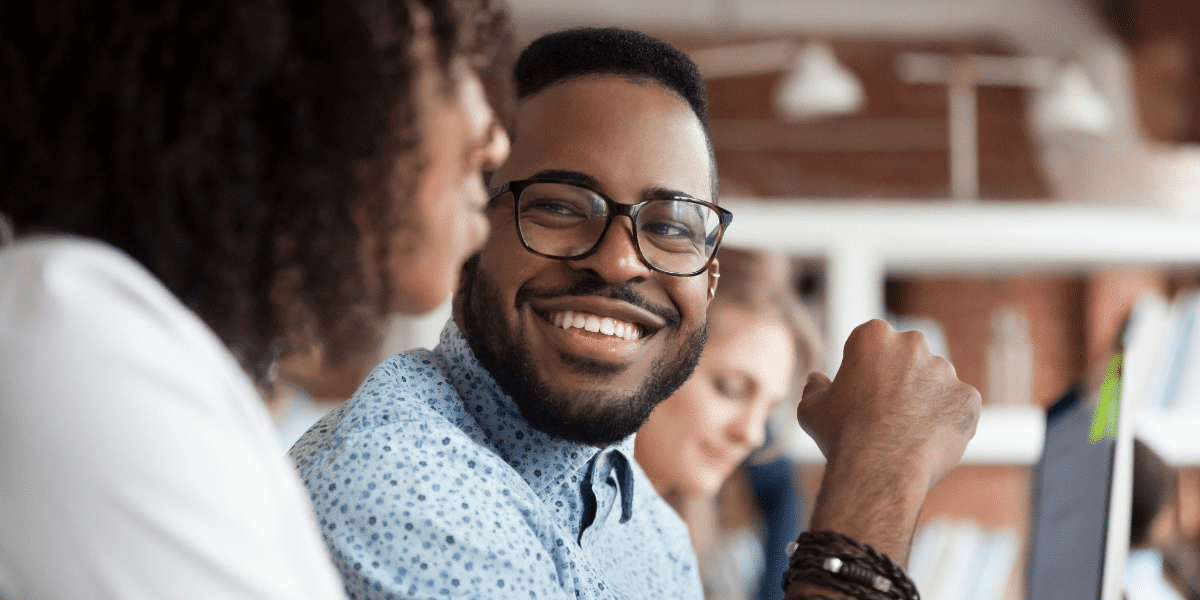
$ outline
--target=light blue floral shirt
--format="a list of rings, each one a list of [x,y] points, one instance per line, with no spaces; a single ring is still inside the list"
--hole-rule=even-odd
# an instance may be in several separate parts
[[[451,320],[435,350],[414,350],[381,363],[348,402],[318,422],[290,451],[308,488],[325,538],[352,599],[401,598],[628,599],[703,598],[695,560],[684,524],[655,491],[633,459],[633,437],[603,449],[554,438],[531,427],[521,416],[515,403],[483,368]]]

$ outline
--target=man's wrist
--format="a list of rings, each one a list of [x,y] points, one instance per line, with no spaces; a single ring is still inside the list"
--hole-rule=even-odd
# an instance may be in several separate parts
[[[831,596],[850,598],[886,600],[916,600],[919,596],[914,583],[900,566],[878,550],[842,534],[830,531],[806,531],[789,548],[789,567],[784,577],[783,586],[788,598],[797,600]]]
[[[835,457],[827,463],[809,529],[835,531],[870,545],[887,555],[898,564],[906,564],[914,526],[933,478],[918,461],[881,462],[879,454],[859,459],[857,454],[842,454]]]

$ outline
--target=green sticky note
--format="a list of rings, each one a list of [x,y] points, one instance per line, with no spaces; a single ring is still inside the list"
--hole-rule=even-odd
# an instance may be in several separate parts
[[[1106,369],[1106,374],[1101,387],[1099,399],[1089,436],[1090,441],[1094,443],[1103,439],[1116,440],[1120,400],[1121,374],[1123,355],[1118,353],[1109,362]]]

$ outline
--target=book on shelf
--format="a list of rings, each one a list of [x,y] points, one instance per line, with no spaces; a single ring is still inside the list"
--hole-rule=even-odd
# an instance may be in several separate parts
[[[1195,295],[1190,293],[1187,297],[1180,297],[1169,305],[1165,319],[1164,336],[1153,350],[1154,357],[1150,376],[1142,404],[1143,410],[1165,412],[1173,409],[1176,402],[1181,376],[1187,357],[1186,342],[1195,324]]]
[[[1131,326],[1153,322],[1161,326],[1146,350],[1152,361],[1147,378],[1136,399],[1135,435],[1147,443],[1170,463],[1177,465],[1200,465],[1200,436],[1196,436],[1194,424],[1200,417],[1200,294],[1193,290],[1179,293],[1174,300],[1168,302],[1160,298],[1145,298],[1136,305],[1131,320]]]
[[[908,571],[923,598],[929,600],[1001,600],[1014,573],[1019,549],[1018,535],[1014,531],[1006,529],[986,529],[969,520],[950,520],[936,519],[923,526],[916,536],[910,556]]]
[[[1174,395],[1174,412],[1181,414],[1189,414],[1200,413],[1200,376],[1200,334],[1195,326],[1196,320],[1200,317],[1197,313],[1200,309],[1200,302],[1194,294],[1190,294],[1187,298],[1175,300],[1183,305],[1186,321],[1180,325],[1182,342],[1177,349],[1178,354],[1172,356],[1172,373],[1177,377],[1174,388],[1166,390]]]

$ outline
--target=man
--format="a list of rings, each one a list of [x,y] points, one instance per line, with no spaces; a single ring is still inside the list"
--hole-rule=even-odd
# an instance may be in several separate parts
[[[632,460],[632,435],[652,410],[689,376],[703,347],[706,309],[720,277],[715,251],[730,215],[716,206],[715,164],[707,134],[703,85],[694,65],[674,48],[635,32],[586,29],[552,34],[531,44],[515,68],[518,99],[509,160],[492,175],[492,200],[487,210],[493,236],[465,268],[453,313],[437,349],[399,355],[379,366],[351,401],[317,425],[292,450],[314,499],[326,538],[353,597],[701,598],[702,594],[686,530]],[[979,396],[971,404],[948,364],[933,364],[919,337],[898,334],[875,322],[856,334],[845,354],[856,374],[836,380],[811,378],[811,427],[837,472],[857,479],[826,494],[840,508],[823,512],[825,522],[891,553],[905,553],[915,516],[910,501],[956,462],[973,430]],[[864,507],[860,493],[875,494],[862,523],[846,518],[840,507]],[[878,448],[888,427],[894,427],[903,449]],[[896,474],[881,485],[857,481],[865,473]],[[842,455],[872,469],[864,472],[838,461]],[[846,403],[861,414],[845,417],[839,411]],[[916,428],[935,441],[910,440]],[[880,490],[898,494],[899,509]],[[894,416],[885,427],[873,417]],[[850,443],[860,433],[870,443]]]

